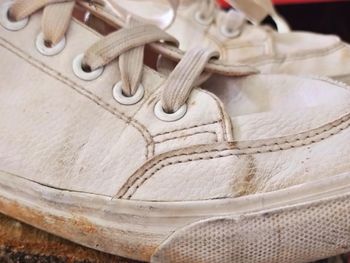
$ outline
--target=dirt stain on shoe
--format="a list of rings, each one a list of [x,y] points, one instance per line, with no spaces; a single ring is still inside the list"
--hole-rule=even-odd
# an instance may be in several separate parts
[[[235,191],[234,191],[238,196],[242,196],[250,194],[255,192],[256,190],[256,185],[254,184],[254,180],[256,176],[256,173],[257,169],[255,163],[256,163],[255,159],[252,155],[248,155],[243,157],[239,157],[241,161],[247,162],[242,172],[243,173],[242,178],[235,187]]]

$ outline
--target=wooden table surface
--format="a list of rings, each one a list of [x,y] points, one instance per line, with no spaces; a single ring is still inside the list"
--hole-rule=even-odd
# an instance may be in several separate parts
[[[114,263],[137,263],[136,261],[130,260],[107,254],[87,248],[81,246],[66,240],[57,237],[23,223],[17,221],[1,214],[0,215],[0,263],[61,263],[70,262],[78,263],[82,262],[87,263],[93,262]]]

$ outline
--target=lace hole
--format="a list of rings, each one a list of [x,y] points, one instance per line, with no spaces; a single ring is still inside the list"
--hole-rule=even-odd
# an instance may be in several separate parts
[[[154,108],[154,112],[157,118],[163,121],[168,122],[173,122],[179,120],[184,117],[187,111],[187,105],[185,104],[179,108],[176,112],[170,113],[165,112],[162,106],[161,101],[158,101]]]
[[[52,48],[53,44],[51,41],[44,40],[44,43],[45,47],[50,48]]]
[[[53,56],[59,53],[64,49],[66,42],[65,37],[63,37],[61,41],[55,45],[52,45],[52,42],[44,40],[44,36],[43,33],[41,33],[37,36],[36,41],[36,47],[40,54],[47,56]]]
[[[240,30],[232,30],[227,27],[223,25],[220,27],[220,31],[223,36],[229,38],[234,38],[240,35]]]
[[[15,18],[11,15],[10,10],[10,8],[7,12],[7,17],[10,22],[17,22]]]
[[[82,70],[86,73],[91,73],[92,71],[91,67],[90,66],[86,64],[82,64],[81,66]]]
[[[1,5],[0,6],[0,24],[6,29],[12,31],[17,31],[22,29],[28,24],[29,18],[25,18],[21,20],[17,21],[15,21],[9,16],[9,12],[12,5],[12,3],[10,2],[6,2]]]
[[[84,54],[79,54],[73,61],[73,71],[76,76],[81,79],[86,81],[90,81],[98,78],[103,72],[103,67],[99,68],[95,70],[92,70],[88,68],[82,64],[84,56]]]
[[[205,17],[200,11],[197,11],[195,14],[195,20],[199,23],[203,25],[206,25],[207,26],[211,24],[213,20],[213,18],[212,17],[206,18]]]
[[[144,96],[145,91],[143,86],[144,85],[140,84],[136,92],[133,96],[126,96],[123,92],[122,87],[122,83],[121,81],[117,83],[116,83],[113,88],[113,96],[116,101],[123,105],[133,105],[139,102]]]

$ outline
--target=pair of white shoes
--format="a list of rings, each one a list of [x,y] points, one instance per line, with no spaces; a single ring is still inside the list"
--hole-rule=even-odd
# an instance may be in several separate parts
[[[157,9],[141,8],[142,0],[133,8],[131,2],[54,0],[17,0],[1,2],[0,10],[0,212],[47,231],[95,249],[139,260],[157,262],[306,262],[346,252],[350,246],[350,89],[346,84],[323,77],[304,77],[296,75],[321,75],[347,80],[350,69],[350,48],[336,37],[305,33],[278,33],[264,27],[248,25],[239,13],[222,13],[209,2],[206,10],[202,1],[173,1],[154,4]],[[270,7],[263,10],[275,17],[282,31],[283,23]],[[167,33],[156,26],[141,23],[139,17],[167,28]],[[111,33],[104,37],[93,29],[102,28]],[[253,22],[262,20],[252,12],[248,14]],[[159,10],[161,15],[152,15]]]

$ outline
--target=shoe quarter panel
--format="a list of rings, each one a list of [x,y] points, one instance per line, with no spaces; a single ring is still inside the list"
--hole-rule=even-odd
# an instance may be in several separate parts
[[[282,137],[278,139],[242,142],[232,143],[228,145],[221,144],[215,146],[191,148],[184,151],[177,151],[162,158],[161,160],[157,159],[142,170],[135,174],[134,180],[129,180],[128,191],[119,193],[121,197],[137,200],[168,201],[177,201],[184,200],[191,201],[243,196],[259,193],[271,192],[306,183],[312,183],[322,179],[327,179],[350,171],[350,148],[348,142],[350,138],[350,115],[348,114],[333,122],[303,134]]]
[[[72,22],[67,36],[67,45],[61,53],[53,57],[42,56],[35,48],[35,38],[40,32],[40,14],[30,16],[30,22],[22,31],[10,32],[0,26],[0,66],[1,70],[0,93],[0,138],[0,167],[7,172],[17,174],[37,182],[65,189],[90,192],[108,195],[113,193],[148,157],[148,147],[151,137],[143,125],[131,119],[140,105],[127,109],[114,102],[111,95],[112,85],[119,79],[114,66],[106,67],[101,78],[88,83],[79,79],[72,73],[72,62],[75,56],[83,52],[100,37],[76,22]]]

